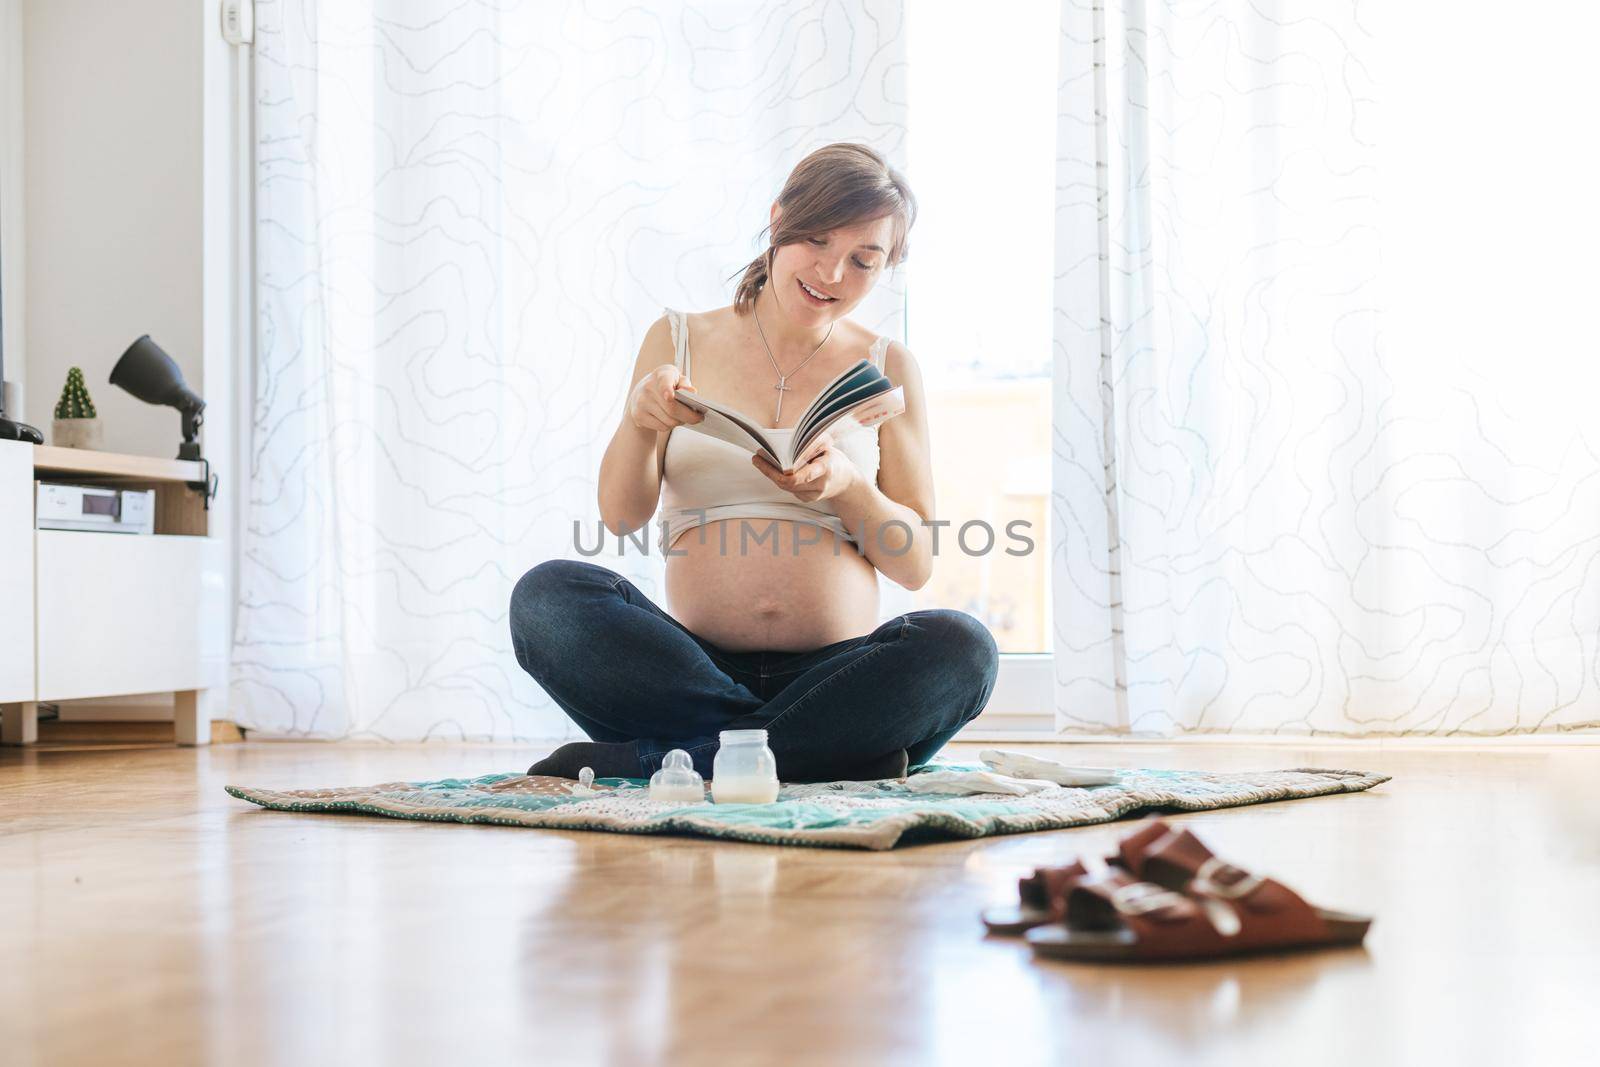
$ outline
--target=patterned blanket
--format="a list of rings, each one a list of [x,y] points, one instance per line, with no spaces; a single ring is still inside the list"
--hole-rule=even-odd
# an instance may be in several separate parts
[[[1058,787],[1026,796],[988,794],[945,796],[917,794],[900,782],[844,782],[783,786],[778,802],[766,805],[666,804],[649,801],[647,783],[636,779],[599,779],[592,796],[577,796],[569,780],[513,774],[325,789],[274,790],[228,785],[229,794],[272,810],[315,813],[360,813],[407,819],[649,834],[685,834],[771,844],[882,850],[917,842],[1050,830],[1106,822],[1152,812],[1195,811],[1367,790],[1390,779],[1385,775],[1342,770],[1300,769],[1236,773],[1134,769],[1121,772],[1117,784],[1088,787]],[[928,769],[981,770],[978,765],[937,763]]]

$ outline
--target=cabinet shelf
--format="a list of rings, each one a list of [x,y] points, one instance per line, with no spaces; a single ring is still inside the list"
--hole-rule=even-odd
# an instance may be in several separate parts
[[[155,532],[159,534],[205,536],[209,533],[208,513],[203,493],[188,488],[188,483],[203,483],[206,476],[205,463],[60,447],[32,445],[34,479],[133,489],[154,489],[156,494]]]
[[[204,465],[198,462],[49,446],[35,445],[33,463],[36,475],[85,475],[108,479],[126,479],[183,483],[203,481]]]

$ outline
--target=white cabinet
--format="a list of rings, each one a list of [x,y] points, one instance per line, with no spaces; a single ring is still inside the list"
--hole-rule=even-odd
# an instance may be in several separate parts
[[[37,532],[37,683],[39,700],[61,700],[207,688],[215,684],[225,653],[216,627],[206,625],[222,615],[218,608],[225,585],[220,541],[204,536],[148,536],[94,532],[41,530]]]
[[[202,464],[0,441],[0,705],[0,741],[27,744],[36,738],[37,703],[164,692],[175,693],[175,738],[182,744],[204,744],[210,740],[210,711],[204,691],[224,685],[230,635],[224,543],[207,535],[209,520],[202,495],[187,486],[204,478]],[[34,529],[36,480],[155,489],[157,532],[153,535]]]

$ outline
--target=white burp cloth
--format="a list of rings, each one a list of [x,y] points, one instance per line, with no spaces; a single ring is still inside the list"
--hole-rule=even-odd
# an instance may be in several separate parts
[[[1118,774],[1116,770],[1105,768],[1073,767],[1051,760],[1016,752],[993,749],[980,751],[978,760],[1000,774],[1022,778],[1041,779],[1063,786],[1083,786],[1115,784]]]
[[[903,784],[904,788],[914,793],[950,795],[994,794],[1021,796],[1057,788],[1055,783],[1045,780],[1018,778],[986,771],[967,771],[951,769],[927,772],[910,775]]]

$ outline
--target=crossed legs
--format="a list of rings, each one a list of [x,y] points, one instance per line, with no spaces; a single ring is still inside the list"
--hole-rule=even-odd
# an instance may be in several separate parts
[[[987,703],[997,674],[997,652],[992,635],[971,614],[947,609],[918,610],[890,619],[869,634],[803,653],[728,653],[698,637],[648,599],[631,581],[596,563],[562,559],[539,564],[520,578],[511,597],[510,626],[516,660],[597,745],[576,753],[602,776],[649,776],[673,747],[688,750],[698,771],[709,778],[720,730],[765,728],[782,777],[793,782],[843,777],[903,750],[912,765],[927,761]],[[559,764],[546,770],[575,772],[577,768]]]

